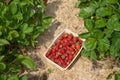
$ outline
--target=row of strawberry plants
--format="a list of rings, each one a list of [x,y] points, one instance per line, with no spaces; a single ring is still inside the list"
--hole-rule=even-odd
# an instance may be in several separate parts
[[[20,76],[20,75],[23,71],[23,69],[30,69],[32,70],[36,68],[34,61],[29,57],[25,55],[20,51],[22,47],[23,48],[28,48],[26,47],[31,46],[35,47],[35,43],[37,43],[37,42],[36,38],[41,34],[45,31],[44,30],[48,28],[49,24],[51,21],[51,17],[46,17],[44,14],[44,12],[46,0],[45,1],[45,2],[42,0],[5,0],[0,0],[0,80],[27,80],[26,76]]]
[[[79,37],[87,39],[85,40],[87,41],[83,43],[84,50],[82,51],[81,55],[87,57],[88,57],[94,60],[103,60],[107,58],[112,58],[116,60],[119,60],[120,58],[120,1],[118,0],[78,0],[78,2],[76,4],[77,7],[80,7],[80,11],[79,16],[80,17],[84,19],[84,24],[86,28],[88,31],[84,33],[80,34],[79,33]],[[119,73],[115,73],[115,80],[119,80],[120,78],[120,77]],[[107,80],[110,80],[110,78],[109,76]]]
[[[120,1],[116,0],[78,0],[77,5],[77,6],[81,7],[81,9],[79,15],[79,16],[84,19],[84,24],[88,32],[79,35],[79,36],[86,39],[86,41],[83,45],[84,47],[84,51],[82,53],[83,56],[88,56],[93,59],[96,60],[96,59],[101,60],[103,60],[108,57],[113,57],[115,59],[119,59],[120,57],[120,25]]]

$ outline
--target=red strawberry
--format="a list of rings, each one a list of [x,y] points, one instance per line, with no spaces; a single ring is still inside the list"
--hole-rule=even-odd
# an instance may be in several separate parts
[[[63,40],[64,39],[62,35],[61,37],[60,35],[59,40]]]
[[[68,62],[70,63],[72,60],[69,59]]]
[[[70,50],[67,50],[66,52],[67,54],[71,54]]]
[[[64,54],[65,57],[69,56],[67,55],[69,54]]]
[[[54,57],[54,58],[58,58],[60,56],[56,54]]]
[[[52,53],[55,53],[56,51],[56,50],[52,48]]]
[[[45,3],[49,2],[47,1],[49,0],[44,0]]]
[[[55,50],[58,51],[59,49],[60,48],[56,47]]]
[[[60,51],[61,54],[64,54],[65,52],[64,48],[63,50],[62,48]]]
[[[67,64],[65,63],[61,65],[65,68],[67,67]]]
[[[64,39],[64,42],[67,43],[68,42],[67,39]]]
[[[84,42],[80,39],[77,41],[80,43]]]
[[[59,44],[59,48],[62,48],[64,46],[60,45]]]
[[[63,58],[62,60],[61,58],[60,61],[63,65],[64,61]]]
[[[24,73],[25,71],[23,68],[19,73],[20,75]]]
[[[63,37],[66,38],[68,37],[68,33],[64,33]]]
[[[80,39],[78,37],[74,37],[73,40],[74,44],[75,43]]]
[[[76,48],[78,51],[81,47],[81,45],[80,44],[76,44]]]
[[[61,42],[60,40],[60,44],[63,44],[64,43],[63,39]]]
[[[78,54],[76,54],[74,52],[73,57],[74,57]]]
[[[59,60],[57,59],[55,59],[55,61],[58,65]]]
[[[46,54],[46,57],[48,57],[51,53],[50,49]]]
[[[74,56],[70,55],[69,54],[68,59],[72,60],[74,58],[72,57]]]
[[[74,49],[75,48],[75,44],[74,44],[70,47]]]
[[[71,34],[68,35],[68,40],[71,40],[73,37],[73,35]]]

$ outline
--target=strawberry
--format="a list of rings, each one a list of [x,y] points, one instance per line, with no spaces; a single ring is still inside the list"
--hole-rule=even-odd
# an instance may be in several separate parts
[[[61,36],[60,35],[59,40],[63,40],[64,38],[65,37]]]
[[[50,49],[46,54],[46,57],[48,57],[51,53]]]
[[[75,44],[79,39],[78,37],[77,37],[75,37],[72,39]]]
[[[71,47],[73,50],[75,48],[75,44],[74,43]]]
[[[44,0],[45,3],[49,2],[47,1],[49,0]]]
[[[73,54],[73,57],[77,56],[75,55],[77,54]]]
[[[58,56],[57,54],[53,57],[57,59],[59,56],[59,54]]]
[[[67,43],[68,42],[67,39],[64,39],[64,42]]]
[[[74,56],[70,55],[69,54],[68,59],[72,60],[74,58],[72,57]]]
[[[67,64],[65,63],[61,65],[65,68],[67,67]]]
[[[70,63],[72,60],[69,59],[68,62]]]
[[[66,38],[68,37],[68,33],[64,33],[63,37]]]
[[[76,46],[75,46],[78,51],[81,47],[81,45],[80,44],[76,44]]]
[[[80,43],[84,42],[80,39],[77,41]]]
[[[66,52],[67,54],[71,54],[70,50],[67,50]]]
[[[68,40],[71,40],[73,37],[73,35],[71,34],[68,35]]]
[[[25,71],[23,68],[19,73],[20,75],[24,73]]]
[[[69,54],[64,54],[65,57],[69,56],[67,55]]]
[[[57,59],[55,59],[55,61],[58,65],[59,60]]]

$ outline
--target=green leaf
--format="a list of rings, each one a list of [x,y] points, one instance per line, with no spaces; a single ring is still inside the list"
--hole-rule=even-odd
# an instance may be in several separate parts
[[[97,58],[97,56],[94,50],[83,50],[81,54],[82,56],[86,57],[90,57],[91,59],[96,60]]]
[[[120,45],[119,47],[120,43],[120,32],[114,32],[112,36],[113,36],[112,39],[112,45],[110,46],[112,46],[110,50],[111,50],[111,54],[115,57],[120,57],[120,53],[119,55],[120,51]]]
[[[89,32],[93,31],[94,26],[93,21],[94,20],[89,19],[85,19],[84,23],[85,27],[89,30],[87,31],[91,31]]]
[[[108,29],[115,29],[118,25],[119,27],[119,21],[118,23],[119,19],[117,15],[114,15],[110,17],[106,25]]]
[[[0,55],[0,62],[5,56],[4,55]]]
[[[26,67],[30,69],[35,69],[35,67],[36,67],[34,62],[30,57],[21,55],[17,55],[18,58],[22,64]]]
[[[0,39],[0,46],[11,44],[5,39]]]
[[[104,31],[106,39],[107,38],[111,38],[113,36],[111,36],[114,30],[112,29],[105,29]]]
[[[43,19],[42,26],[40,26],[44,29],[47,29],[49,25],[52,20],[52,17],[46,17]]]
[[[28,34],[32,32],[33,31],[33,27],[28,27],[28,24],[27,23],[23,23],[25,24],[21,25],[21,29],[24,34]]]
[[[90,56],[90,51],[88,50],[84,50],[81,52],[81,56],[88,57]]]
[[[98,42],[98,50],[102,51],[106,51],[109,50],[110,46],[110,44],[109,40],[105,38],[106,39],[99,39]]]
[[[0,35],[1,37],[2,33],[0,30]]]
[[[104,0],[104,3],[109,4],[114,4],[118,2],[118,0]]]
[[[81,3],[81,1],[77,1],[75,4],[76,7],[79,7]]]
[[[53,70],[49,68],[48,71],[50,73],[54,72],[53,71]]]
[[[85,38],[86,39],[91,37],[91,36],[90,32],[86,32],[86,33],[79,34],[80,39],[81,38]]]
[[[107,76],[106,80],[111,80],[112,78],[113,73],[111,73]]]
[[[26,67],[32,70],[36,68],[36,66],[34,62],[30,57],[21,55],[20,54],[18,55],[19,54],[16,55],[19,61]]]
[[[91,36],[97,39],[100,39],[104,37],[104,33],[99,29],[94,29],[92,33],[91,31]]]
[[[24,33],[28,34],[32,32],[33,31],[33,27],[27,27],[25,28],[24,29]]]
[[[22,20],[23,18],[23,14],[20,12],[19,12],[15,15],[15,19]]]
[[[79,16],[83,18],[87,18],[94,14],[95,13],[95,9],[91,7],[85,7],[87,8],[82,8],[80,11],[80,12]]]
[[[108,6],[106,7],[101,7],[96,10],[96,15],[100,17],[111,16],[113,13],[113,11],[112,7]]]
[[[17,11],[17,6],[16,2],[11,2],[10,5],[10,9],[12,14],[14,15]]]
[[[10,75],[7,80],[19,80],[19,79],[18,75]]]
[[[7,76],[2,74],[0,76],[0,80],[7,80]]]
[[[90,56],[91,59],[96,60],[97,58],[97,56],[94,50],[93,50],[91,51],[90,52],[91,55]]]
[[[17,31],[13,30],[14,31],[10,31],[8,35],[8,39],[11,40],[14,38],[15,38],[19,37],[19,33]]]
[[[22,64],[28,68],[32,70],[36,68],[34,61],[29,57],[26,56],[26,58],[25,56],[23,61],[22,59]]]
[[[8,6],[4,6],[3,8],[2,6],[2,9],[0,13],[2,18],[3,18],[6,13],[8,9]]]
[[[91,1],[90,3],[90,7],[94,7],[92,8],[96,9],[100,6],[98,2],[94,1]]]
[[[25,75],[24,75],[20,77],[20,80],[28,80],[27,76]]]
[[[97,28],[101,28],[105,27],[106,23],[106,19],[105,18],[101,18],[95,21],[95,27]]]
[[[6,65],[4,63],[0,62],[0,70],[5,70],[6,69]]]
[[[120,74],[115,74],[115,80],[120,80]]]
[[[93,38],[89,38],[86,40],[87,41],[83,43],[83,47],[87,50],[94,50],[96,48],[97,44],[97,40]]]

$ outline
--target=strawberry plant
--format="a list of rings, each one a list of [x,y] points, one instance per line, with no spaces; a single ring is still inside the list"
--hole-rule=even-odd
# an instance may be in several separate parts
[[[84,50],[83,50],[81,55],[89,57],[95,60],[97,59],[100,60],[104,60],[105,58],[112,57],[115,59],[120,59],[120,41],[120,1],[118,0],[78,0],[78,3],[77,1],[76,5],[81,8],[79,15],[80,17],[84,19],[84,24],[88,32],[83,33],[79,35],[81,38],[85,38],[86,40],[87,41],[83,43]]]
[[[34,47],[37,42],[36,39],[39,35],[43,33],[45,29],[47,29],[49,24],[51,21],[51,17],[46,17],[44,14],[44,7],[45,9],[44,1],[42,0],[35,0],[37,1],[31,0],[0,0],[0,80],[27,80],[26,76],[20,76],[24,71],[27,68],[32,70],[35,69],[35,64],[33,60],[29,57],[25,55],[20,51],[22,47],[23,48],[26,48],[31,45]]]
[[[112,80],[112,79],[114,75],[114,80],[120,80],[120,71],[115,71],[111,73],[107,76],[106,80]]]
[[[65,32],[60,36],[58,37],[60,38],[58,38],[47,52],[45,55],[48,59],[52,61],[56,64],[63,68],[66,68],[73,60],[77,55],[82,46],[83,40],[82,40],[77,37],[73,36],[73,35],[66,32]]]

